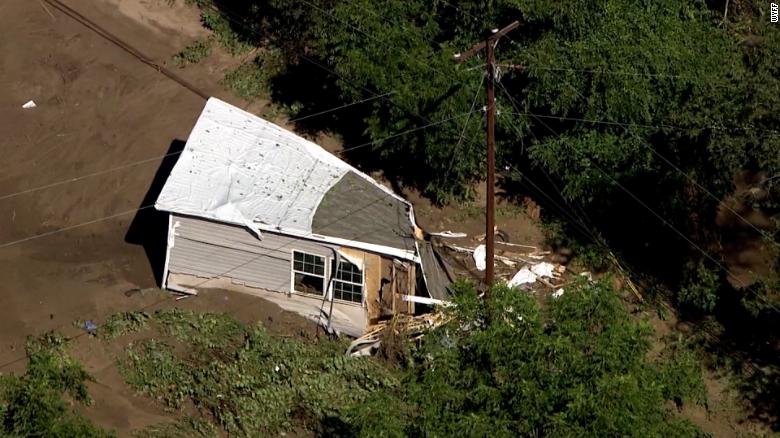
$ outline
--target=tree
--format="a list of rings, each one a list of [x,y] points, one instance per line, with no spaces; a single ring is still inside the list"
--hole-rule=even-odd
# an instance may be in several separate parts
[[[477,297],[472,286],[462,286],[449,322],[426,336],[424,345],[417,355],[417,362],[395,396],[385,392],[353,409],[347,420],[361,436],[696,436],[702,432],[670,410],[666,400],[703,402],[704,396],[703,383],[698,365],[689,351],[682,348],[668,349],[659,361],[647,361],[652,331],[646,322],[635,322],[606,282],[591,284],[581,282],[566,289],[563,296],[542,306],[524,292],[501,285],[495,287],[488,302]],[[382,416],[375,415],[381,405]]]

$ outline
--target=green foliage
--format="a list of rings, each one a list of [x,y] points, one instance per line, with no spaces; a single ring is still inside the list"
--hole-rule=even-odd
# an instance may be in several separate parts
[[[279,57],[279,52],[271,50],[264,52],[253,60],[243,64],[225,75],[222,84],[238,95],[246,99],[252,99],[263,96],[267,96],[269,92],[269,80],[280,72],[283,67],[283,63]]]
[[[214,38],[219,45],[229,53],[235,55],[247,52],[253,48],[248,38],[233,31],[230,20],[227,15],[221,14],[209,8],[201,8],[201,19],[205,27],[211,30]],[[203,3],[211,3],[209,2],[200,2]]]
[[[138,438],[217,438],[219,435],[216,427],[207,421],[186,417],[174,423],[166,423],[157,425],[153,425],[135,433],[134,436]]]
[[[172,61],[175,66],[180,67],[184,67],[189,64],[194,64],[199,62],[208,57],[211,52],[211,48],[212,40],[207,38],[208,39],[200,39],[188,46],[178,53],[173,56]]]
[[[668,352],[662,360],[650,362],[646,359],[650,344],[651,328],[645,322],[636,323],[628,314],[615,294],[606,283],[590,284],[582,282],[566,288],[566,293],[544,308],[526,294],[501,286],[494,287],[488,305],[467,288],[459,294],[452,321],[428,334],[418,361],[397,391],[376,393],[372,399],[354,408],[346,418],[359,436],[699,436],[701,432],[668,409],[666,400],[702,402],[704,393],[699,366],[690,354],[681,349]]]
[[[108,437],[112,435],[95,427],[85,419],[71,410],[63,397],[67,397],[82,404],[90,404],[90,400],[85,382],[92,379],[82,366],[68,357],[65,351],[66,341],[57,334],[46,334],[40,338],[28,340],[27,349],[29,360],[27,372],[23,376],[6,375],[0,377],[0,433],[4,436],[70,438],[87,438]]]
[[[733,177],[741,171],[764,172],[769,178],[760,185],[767,193],[759,207],[776,213],[780,178],[780,138],[777,134],[780,78],[780,29],[767,23],[767,4],[753,8],[764,15],[741,15],[726,24],[702,1],[662,0],[657,1],[613,0],[590,2],[567,0],[551,5],[533,0],[457,1],[388,0],[382,1],[313,0],[294,4],[280,0],[216,3],[200,0],[205,23],[229,45],[246,44],[278,48],[290,68],[317,64],[304,79],[328,90],[325,104],[312,97],[312,106],[328,108],[377,94],[392,93],[388,98],[372,101],[341,122],[349,131],[348,142],[362,135],[375,143],[370,154],[395,179],[414,185],[439,202],[467,198],[472,184],[484,176],[483,114],[464,115],[476,101],[478,110],[483,105],[481,59],[476,58],[457,65],[451,56],[475,43],[486,28],[517,19],[523,24],[499,43],[498,59],[527,66],[522,70],[504,69],[498,89],[497,160],[514,169],[537,169],[552,176],[569,203],[584,204],[609,241],[645,255],[654,247],[680,248],[678,239],[649,232],[616,234],[624,227],[643,228],[650,215],[624,190],[628,190],[701,247],[712,247],[718,200],[733,191]],[[243,96],[265,95],[268,78],[250,63],[230,75],[224,82]],[[680,278],[686,261],[673,257],[657,268],[670,278]],[[302,78],[292,76],[289,81],[299,85]]]
[[[707,266],[702,260],[695,264],[689,264],[685,286],[681,288],[678,297],[680,303],[687,307],[696,311],[711,312],[715,307],[718,300],[718,293],[721,285],[720,278],[717,272]]]
[[[128,334],[133,333],[143,328],[146,324],[150,316],[147,312],[139,311],[129,311],[112,315],[99,329],[99,335],[105,339],[111,339]]]
[[[343,355],[344,345],[326,342],[319,345],[309,345],[297,340],[272,338],[261,326],[247,327],[226,315],[200,314],[178,310],[156,312],[151,318],[155,325],[182,344],[180,348],[173,344],[155,340],[148,340],[130,349],[121,369],[129,384],[141,392],[155,397],[171,409],[177,409],[190,400],[205,418],[213,419],[216,425],[232,436],[266,436],[288,430],[298,425],[317,430],[326,418],[337,418],[345,407],[361,403],[371,392],[393,388],[397,383],[392,374],[376,362],[366,358],[348,358]]]

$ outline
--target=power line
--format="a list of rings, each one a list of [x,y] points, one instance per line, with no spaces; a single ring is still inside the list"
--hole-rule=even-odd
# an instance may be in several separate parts
[[[52,6],[73,19],[96,33],[108,41],[112,43],[165,76],[171,79],[195,94],[204,99],[208,99],[208,95],[193,85],[165,67],[156,63],[138,50],[125,42],[112,33],[103,28],[94,22],[58,0],[45,0]]]
[[[780,313],[780,310],[764,297],[743,282],[727,268],[684,234],[662,216],[645,203],[637,196],[625,187],[618,181],[610,175],[596,163],[592,160],[586,157],[585,159],[597,169],[636,201],[660,220],[666,226],[672,230],[700,252],[707,258],[718,266],[722,270],[732,277],[736,281],[740,282],[742,287],[751,292],[771,308]],[[545,124],[546,127],[555,135],[561,135]]]
[[[591,119],[563,116],[537,114],[529,112],[512,113],[523,116],[531,116],[539,118],[590,123],[617,126],[625,128],[629,127],[655,129],[669,129],[683,131],[701,131],[709,129],[714,131],[723,130],[721,131],[730,130],[755,131],[756,127],[720,126],[713,125],[685,127],[673,125],[657,125],[634,123],[628,123],[595,119]],[[780,131],[770,130],[765,131],[776,135],[780,133]]]
[[[59,181],[27,189],[3,195],[0,195],[0,201],[11,198],[59,186],[126,169],[147,163],[156,162],[171,157],[179,155],[184,151],[182,150],[129,163],[120,166],[66,179]],[[348,107],[363,103],[383,97],[389,93],[384,95],[371,97],[336,107],[313,114],[289,120],[290,123],[318,116]],[[347,151],[373,144],[373,142],[358,145],[353,147],[349,147],[337,152],[337,154],[342,154]],[[460,116],[460,115],[454,117],[434,122],[432,126],[444,123]],[[393,136],[402,135],[412,131],[404,132]],[[378,140],[383,141],[394,136]],[[426,127],[414,128],[417,130]]]
[[[453,151],[453,156],[457,156],[461,146],[471,118],[470,113],[469,116],[464,123],[463,128],[460,135],[457,143]],[[477,88],[477,91],[474,96],[470,110],[473,112],[476,106],[477,101],[480,94],[482,85],[484,82],[485,77],[483,75],[480,83]],[[449,180],[449,176],[453,166],[455,160],[451,159],[445,174],[444,180],[447,181]],[[471,142],[474,142],[473,138]]]
[[[220,278],[240,268],[256,261],[261,258],[292,244],[300,240],[308,240],[304,238],[295,236],[289,236],[290,240],[282,245],[272,248],[256,256],[245,262],[235,266],[217,275],[202,281],[196,285],[188,286],[192,288],[198,288],[213,280]],[[355,213],[382,201],[392,194],[386,192],[383,196],[368,203],[356,210],[351,210],[346,214],[325,225],[325,227],[338,222]],[[136,311],[143,311],[162,303],[170,300],[169,296],[135,310]],[[25,355],[4,363],[0,365],[0,369],[4,368],[25,359],[29,355]],[[365,232],[355,236],[351,239],[346,241],[346,243],[353,242],[359,238],[376,231],[375,229],[370,229]],[[70,342],[89,334],[89,332],[85,331],[68,339]],[[57,330],[62,328],[65,324],[63,324],[51,330]],[[105,325],[105,323],[97,327]]]
[[[152,204],[135,209],[122,212],[74,225],[31,236],[13,241],[7,242],[0,244],[0,249],[39,238],[48,236],[73,229],[130,214],[142,210],[155,206]],[[466,116],[469,112],[458,115],[423,126],[417,127],[376,140],[347,148],[338,153],[341,154],[356,149],[375,144],[380,143],[389,139],[415,132],[453,120],[457,118]],[[7,198],[12,195],[6,195]]]
[[[755,231],[764,237],[772,237],[768,234],[754,225],[726,203],[721,202],[722,200],[716,196],[709,190],[681,169],[652,146],[644,142],[639,142],[645,146],[654,154],[683,176],[702,190],[710,197],[716,201],[720,202],[728,210]],[[556,132],[541,120],[545,116],[528,112],[520,112],[515,105],[515,100],[503,84],[499,83],[506,95],[510,100],[514,109],[519,112],[512,114],[530,116],[536,118],[544,126],[549,130],[554,133]],[[771,240],[774,245],[780,247],[780,244]],[[577,121],[589,121],[585,119],[580,119]],[[583,99],[586,98],[580,94]],[[566,118],[569,119],[576,119],[574,118]]]

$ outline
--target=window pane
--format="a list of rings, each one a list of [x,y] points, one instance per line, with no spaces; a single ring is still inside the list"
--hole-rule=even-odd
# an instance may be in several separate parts
[[[325,257],[294,251],[293,256],[293,270],[300,271],[304,273],[322,276],[325,274],[324,269]]]
[[[324,280],[323,278],[305,274],[296,273],[294,279],[294,287],[295,291],[309,294],[313,294],[321,296],[324,294]]]
[[[358,303],[362,303],[362,286],[354,285],[338,281],[334,281],[334,298],[340,300],[350,301]]]

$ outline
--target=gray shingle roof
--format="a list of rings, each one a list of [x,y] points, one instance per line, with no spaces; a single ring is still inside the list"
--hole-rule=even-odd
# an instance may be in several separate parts
[[[312,223],[312,232],[317,234],[386,246],[399,249],[415,251],[413,229],[409,214],[409,206],[358,175],[350,171],[326,193],[315,212]]]

